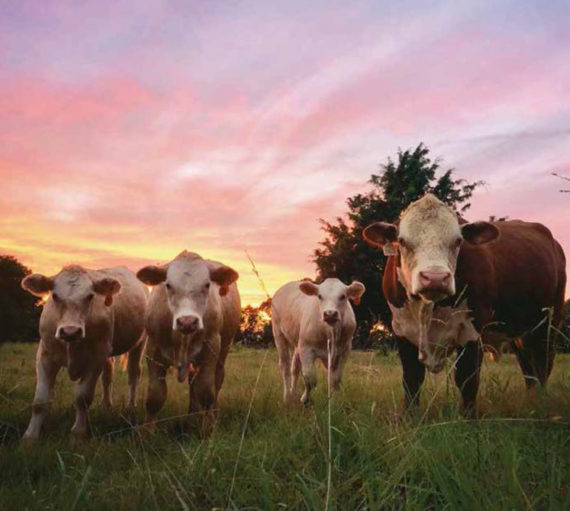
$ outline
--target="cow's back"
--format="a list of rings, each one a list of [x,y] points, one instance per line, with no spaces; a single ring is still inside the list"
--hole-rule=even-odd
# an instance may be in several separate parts
[[[149,293],[145,285],[137,279],[135,273],[124,267],[117,267],[97,271],[97,274],[112,277],[118,280],[121,285],[121,291],[114,297],[112,306],[114,319],[113,342],[113,350],[112,355],[116,355],[121,354],[131,349],[141,337],[144,331],[145,310]]]
[[[474,309],[476,316],[482,306],[493,311],[493,328],[506,331],[511,335],[518,335],[535,326],[544,316],[543,308],[554,307],[556,312],[561,308],[566,280],[564,253],[548,229],[539,223],[516,221],[494,222],[500,233],[498,239],[485,245],[473,246],[465,242],[459,255],[456,275],[458,294],[465,287],[470,306]]]
[[[295,281],[284,285],[275,293],[272,299],[272,321],[275,321],[278,328],[291,344],[297,344],[302,324],[306,320],[306,316],[310,314],[315,302],[314,297],[306,296],[299,288],[300,281]]]

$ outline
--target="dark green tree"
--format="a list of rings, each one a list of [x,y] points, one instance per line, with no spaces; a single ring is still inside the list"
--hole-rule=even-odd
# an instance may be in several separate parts
[[[317,265],[318,278],[338,277],[346,283],[355,279],[365,283],[366,291],[360,305],[354,308],[359,326],[354,345],[363,348],[368,347],[371,327],[379,320],[388,326],[390,319],[390,312],[381,290],[381,282],[386,258],[381,251],[368,245],[362,238],[362,230],[375,221],[394,222],[408,205],[430,191],[460,214],[464,213],[470,206],[469,200],[481,181],[471,183],[454,177],[454,169],[449,169],[441,173],[440,161],[429,158],[429,149],[421,142],[416,148],[398,152],[397,161],[388,158],[387,163],[381,166],[380,174],[373,174],[370,179],[371,191],[347,198],[347,219],[338,217],[333,223],[320,219],[326,236],[313,253],[312,261]]]
[[[31,272],[12,256],[0,256],[0,343],[6,342],[33,341],[38,339],[38,323],[42,308],[37,305],[38,299],[22,289],[20,284],[22,279]]]

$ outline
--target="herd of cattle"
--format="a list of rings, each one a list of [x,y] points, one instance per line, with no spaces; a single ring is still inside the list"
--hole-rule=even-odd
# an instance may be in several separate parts
[[[397,340],[402,367],[406,407],[416,406],[426,368],[435,374],[441,370],[447,357],[456,350],[455,379],[461,393],[463,414],[474,415],[484,345],[495,340],[497,331],[510,338],[528,387],[546,383],[554,360],[553,337],[561,321],[566,281],[564,252],[548,229],[541,224],[513,221],[467,223],[433,195],[428,194],[402,211],[398,225],[376,222],[362,232],[368,243],[382,248],[388,257],[383,277],[383,291],[393,314],[392,328]],[[66,367],[71,380],[78,382],[75,388],[76,419],[71,432],[82,437],[89,434],[88,410],[92,402],[97,382],[102,374],[103,404],[110,407],[114,356],[128,354],[129,405],[134,408],[142,355],[146,348],[149,381],[146,402],[146,425],[151,428],[167,397],[166,372],[173,365],[179,382],[189,381],[190,415],[200,418],[201,435],[208,435],[214,424],[227,354],[240,323],[240,299],[236,283],[239,273],[227,266],[184,251],[167,265],[143,267],[136,275],[124,267],[93,271],[74,265],[64,267],[54,278],[32,273],[21,282],[24,289],[37,296],[47,297],[39,324],[40,339],[36,359],[37,380],[31,420],[23,438],[38,439],[59,368]],[[334,389],[340,385],[343,367],[350,352],[357,321],[350,302],[358,303],[366,288],[355,280],[349,286],[332,277],[319,284],[306,280],[286,284],[275,293],[272,302],[272,325],[287,404],[293,399],[300,371],[306,386],[300,401],[307,403],[316,384],[315,359],[320,359],[328,369]],[[146,286],[153,286],[150,297]]]

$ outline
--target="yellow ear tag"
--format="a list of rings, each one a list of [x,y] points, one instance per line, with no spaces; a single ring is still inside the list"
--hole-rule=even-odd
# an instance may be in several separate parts
[[[398,252],[397,246],[391,243],[383,245],[382,250],[383,248],[383,254],[388,257],[391,256],[396,256]]]

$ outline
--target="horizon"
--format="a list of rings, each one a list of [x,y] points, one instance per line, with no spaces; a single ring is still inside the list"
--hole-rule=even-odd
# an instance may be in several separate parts
[[[35,272],[53,275],[66,264],[77,263],[93,269],[124,264],[135,271],[149,263],[168,262],[185,248],[237,269],[243,304],[257,305],[266,298],[245,252],[251,256],[270,294],[288,281],[314,276],[315,268],[308,258],[324,237],[318,219],[333,220],[346,212],[345,198],[368,189],[367,179],[390,157],[423,141],[432,159],[441,158],[441,169],[455,168],[454,178],[487,182],[474,193],[466,217],[473,221],[493,216],[542,222],[551,230],[566,252],[570,253],[570,194],[559,191],[570,187],[562,178],[570,176],[569,30],[570,4],[507,1],[467,5],[360,2],[289,2],[280,6],[248,1],[237,4],[177,4],[156,0],[143,0],[133,9],[129,1],[86,3],[1,2],[0,39],[4,66],[0,70],[0,182],[5,190],[0,207],[0,253],[13,256]]]

